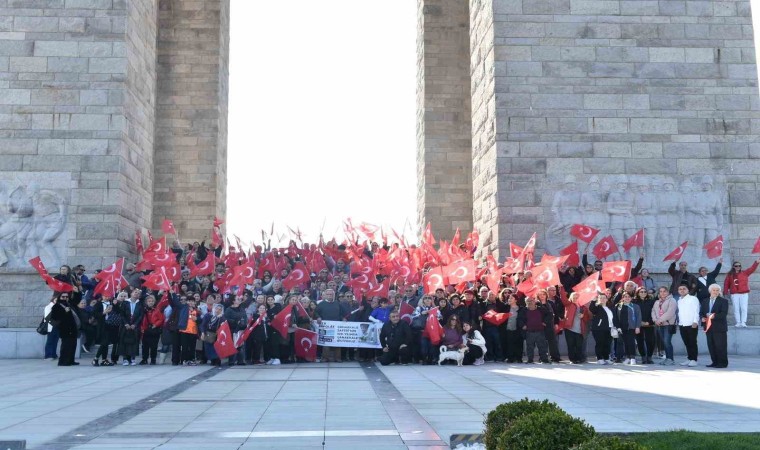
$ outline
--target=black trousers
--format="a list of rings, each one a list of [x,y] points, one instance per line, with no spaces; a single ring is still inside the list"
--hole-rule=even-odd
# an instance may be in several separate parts
[[[628,329],[622,331],[622,338],[624,349],[624,354],[626,359],[635,358],[636,354],[636,338],[635,329]],[[623,355],[618,355],[619,358]]]
[[[609,329],[604,329],[602,330],[594,330],[592,331],[595,341],[595,353],[598,360],[608,360],[610,355],[610,347],[612,338]]]
[[[545,363],[549,361],[548,357],[546,336],[544,331],[526,331],[525,335],[526,347],[526,356],[528,362],[533,362],[534,348],[538,348],[538,357],[540,361]]]
[[[399,360],[403,364],[408,364],[411,354],[411,350],[409,346],[403,347],[405,348],[389,347],[389,352],[383,352],[380,360],[380,364],[385,366],[393,363]]]
[[[520,330],[505,330],[505,336],[507,345],[506,350],[506,357],[508,361],[517,362],[521,362],[523,354],[523,338]]]
[[[72,365],[75,361],[75,355],[77,343],[77,337],[61,337],[60,339],[61,343],[59,356],[58,363],[59,366],[68,366]]]
[[[554,331],[554,327],[552,326],[544,329],[546,339],[548,346],[548,353],[551,360],[557,362],[561,360],[558,344],[558,335]]]
[[[181,344],[181,339],[180,335],[181,333],[177,330],[170,331],[172,352],[172,364],[175,365],[182,363]]]
[[[157,355],[159,339],[160,339],[160,333],[152,332],[149,330],[143,335],[142,340],[142,360],[145,361],[149,360],[155,363]]]
[[[190,361],[195,361],[195,350],[197,337],[195,334],[185,333],[179,333],[180,337],[181,357],[181,362]]]
[[[638,349],[640,356],[644,359],[650,359],[653,355],[655,347],[655,331],[654,327],[640,327],[640,333],[636,337],[636,341]]]
[[[708,331],[706,334],[708,348],[713,364],[720,367],[728,367],[727,344],[727,333],[720,331]]]
[[[698,353],[698,343],[697,345],[698,328],[694,328],[690,326],[680,326],[680,334],[686,348],[688,360],[697,361]]]
[[[568,329],[564,330],[565,338],[567,345],[568,353],[568,357],[571,362],[581,362],[583,359],[583,336],[579,333],[574,332]]]
[[[468,350],[465,354],[463,360],[463,365],[473,365],[474,361],[483,356],[483,350],[479,346],[472,344],[467,344]]]
[[[486,348],[489,349],[488,354],[489,360],[497,361],[503,359],[502,350],[500,344],[500,340],[499,331],[498,327],[492,325],[488,325],[483,327],[482,334],[486,342]]]

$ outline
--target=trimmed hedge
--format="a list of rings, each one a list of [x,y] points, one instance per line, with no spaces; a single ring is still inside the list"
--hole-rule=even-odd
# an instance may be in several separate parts
[[[504,430],[498,438],[496,447],[500,450],[545,450],[550,449],[554,450],[569,449],[592,439],[596,434],[594,428],[587,424],[582,420],[573,417],[561,410],[534,412],[515,419],[509,427]]]
[[[598,435],[590,440],[582,443],[573,449],[576,450],[645,450],[648,448],[641,445],[636,442],[628,440],[624,440],[617,437],[601,436]]]
[[[541,401],[524,398],[518,401],[502,404],[498,406],[493,410],[489,412],[484,422],[485,428],[483,441],[487,449],[492,450],[497,448],[498,439],[505,430],[510,427],[515,420],[525,415],[537,412],[563,412],[555,403],[545,400]]]

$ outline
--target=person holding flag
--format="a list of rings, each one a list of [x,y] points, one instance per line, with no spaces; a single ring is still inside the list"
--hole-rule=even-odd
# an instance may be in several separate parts
[[[233,336],[237,333],[241,333],[246,329],[248,317],[245,311],[246,305],[242,304],[242,295],[237,295],[231,294],[231,305],[224,310],[224,317],[230,327],[231,332]],[[242,366],[246,365],[244,359],[244,343],[243,346],[239,348],[236,354],[229,357],[228,360],[228,365],[232,366],[236,364]]]
[[[429,294],[425,294],[420,300],[418,305],[413,314],[411,328],[415,334],[419,334],[420,338],[420,346],[419,355],[416,355],[420,363],[424,365],[432,364],[434,357],[434,350],[430,339],[427,335],[426,326],[428,315],[435,307],[433,304],[433,299]],[[441,320],[442,316],[440,309],[436,308],[437,319]]]
[[[216,341],[218,328],[225,322],[225,307],[221,304],[217,303],[203,317],[200,325],[201,339],[203,341],[204,351],[207,359],[210,360],[212,365],[221,368],[221,361],[214,347]]]
[[[614,323],[613,311],[608,305],[608,296],[600,292],[595,300],[589,304],[589,311],[593,314],[592,323],[592,331],[595,341],[595,351],[597,359],[597,364],[603,365],[607,365],[611,364],[610,358],[610,349],[613,335],[617,335],[617,330],[613,333]]]
[[[737,261],[734,262],[732,268],[728,273],[724,282],[724,292],[730,295],[733,304],[736,327],[746,327],[749,294],[750,290],[749,283],[749,278],[757,268],[760,263],[760,259],[757,259],[748,270],[743,271],[741,263]]]

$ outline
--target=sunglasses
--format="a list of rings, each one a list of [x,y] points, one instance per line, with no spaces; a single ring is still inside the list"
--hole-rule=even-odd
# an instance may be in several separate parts
[[[732,267],[738,268],[739,267],[743,267],[740,265],[735,265]]]

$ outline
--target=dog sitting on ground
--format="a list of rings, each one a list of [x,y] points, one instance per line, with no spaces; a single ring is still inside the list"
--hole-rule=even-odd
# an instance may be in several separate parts
[[[457,350],[454,349],[450,350],[444,345],[440,346],[440,351],[438,364],[439,366],[446,360],[453,360],[457,362],[457,366],[462,366],[465,353],[469,350],[466,346],[462,348]]]

